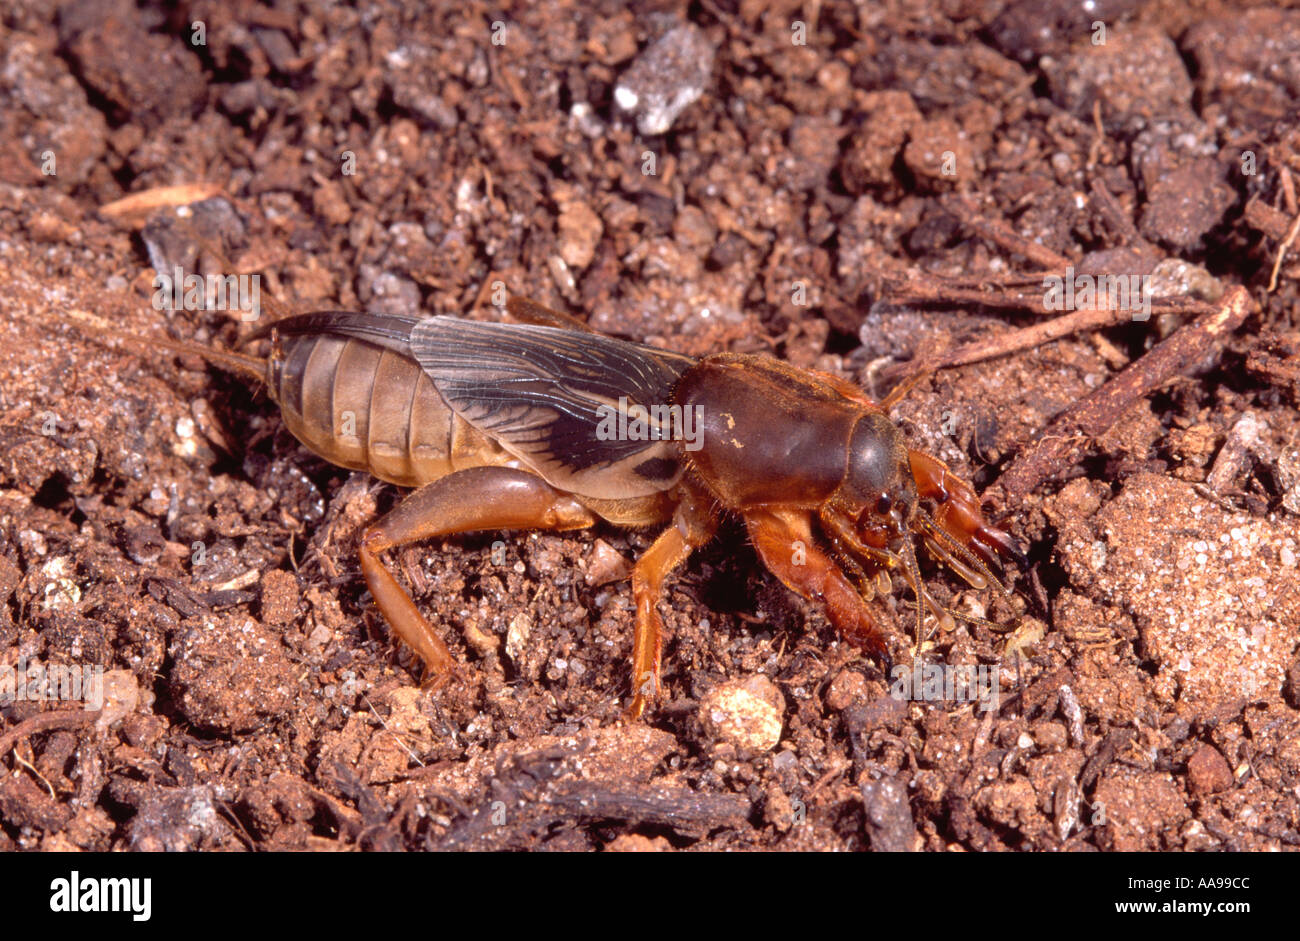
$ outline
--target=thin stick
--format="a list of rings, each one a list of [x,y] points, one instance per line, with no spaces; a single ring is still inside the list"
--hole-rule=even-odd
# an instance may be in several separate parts
[[[1272,268],[1267,292],[1272,293],[1276,288],[1280,269],[1288,251],[1300,232],[1300,212],[1295,217],[1284,239],[1279,246]]]
[[[88,710],[77,708],[43,713],[32,716],[0,736],[0,757],[4,756],[22,739],[33,734],[59,729],[73,729],[91,723],[99,717],[102,710]]]
[[[135,193],[101,206],[99,212],[102,216],[115,220],[128,221],[136,228],[141,228],[151,213],[161,208],[174,208],[205,200],[221,194],[225,188],[222,184],[213,182],[198,182],[177,185],[157,187]]]
[[[1238,328],[1254,306],[1245,287],[1236,286],[1225,295],[1219,307],[1180,329],[1112,379],[1053,420],[1032,445],[1020,454],[985,494],[1003,506],[1013,505],[1080,457],[1087,442],[1105,433],[1130,407],[1169,379],[1194,365]]]
[[[1071,263],[1070,259],[1041,244],[1024,237],[1015,232],[1004,222],[981,216],[976,208],[968,200],[953,200],[950,206],[967,226],[1004,249],[1019,254],[1044,268],[1055,270],[1063,270]]]
[[[1074,333],[1113,326],[1132,318],[1131,309],[1107,308],[1074,311],[1049,320],[984,339],[973,341],[921,362],[910,361],[891,364],[880,371],[880,378],[886,382],[905,373],[917,373],[970,364],[1025,349],[1034,348]],[[1176,311],[1205,313],[1211,309],[1204,303],[1183,298],[1157,298],[1152,303],[1153,308]]]

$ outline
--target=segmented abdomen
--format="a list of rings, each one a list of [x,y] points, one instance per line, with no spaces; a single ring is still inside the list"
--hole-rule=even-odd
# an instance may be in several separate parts
[[[330,463],[367,472],[399,486],[416,487],[466,467],[503,464],[512,459],[500,446],[456,415],[445,403],[415,360],[364,341],[330,336],[290,336],[281,339],[281,356],[270,360],[267,385],[281,409],[287,427],[304,445]]]

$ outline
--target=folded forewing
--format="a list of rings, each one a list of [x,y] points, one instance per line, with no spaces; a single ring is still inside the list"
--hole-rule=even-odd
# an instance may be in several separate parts
[[[411,331],[410,350],[444,399],[463,418],[491,436],[555,486],[577,494],[606,499],[640,497],[672,487],[682,474],[679,446],[671,439],[682,436],[682,418],[668,407],[673,384],[695,360],[669,351],[592,334],[532,325],[482,323],[446,317],[424,319]]]

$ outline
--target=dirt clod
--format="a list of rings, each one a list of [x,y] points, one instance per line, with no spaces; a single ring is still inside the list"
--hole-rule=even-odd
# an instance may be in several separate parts
[[[1231,787],[1233,783],[1232,771],[1220,752],[1211,745],[1201,745],[1187,762],[1187,780],[1189,792],[1195,797],[1203,797]]]
[[[169,684],[177,705],[184,717],[196,726],[225,734],[248,732],[288,709],[298,693],[292,665],[284,655],[281,639],[250,618],[234,615],[194,618],[182,623],[169,649],[174,662]]]
[[[905,786],[896,780],[888,778],[878,781],[867,781],[862,784],[862,795],[866,813],[866,827],[868,839],[873,850],[880,852],[910,852],[916,849],[917,837]]]

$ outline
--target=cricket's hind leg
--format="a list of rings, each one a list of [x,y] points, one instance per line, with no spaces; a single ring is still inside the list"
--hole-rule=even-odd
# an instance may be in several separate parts
[[[597,521],[596,515],[571,496],[553,488],[541,478],[527,472],[505,467],[487,466],[461,470],[434,481],[409,494],[396,507],[364,532],[359,552],[362,572],[378,608],[394,631],[424,661],[429,677],[436,682],[457,665],[449,649],[380,559],[382,551],[433,537],[482,530],[511,529],[571,530],[588,527]]]

